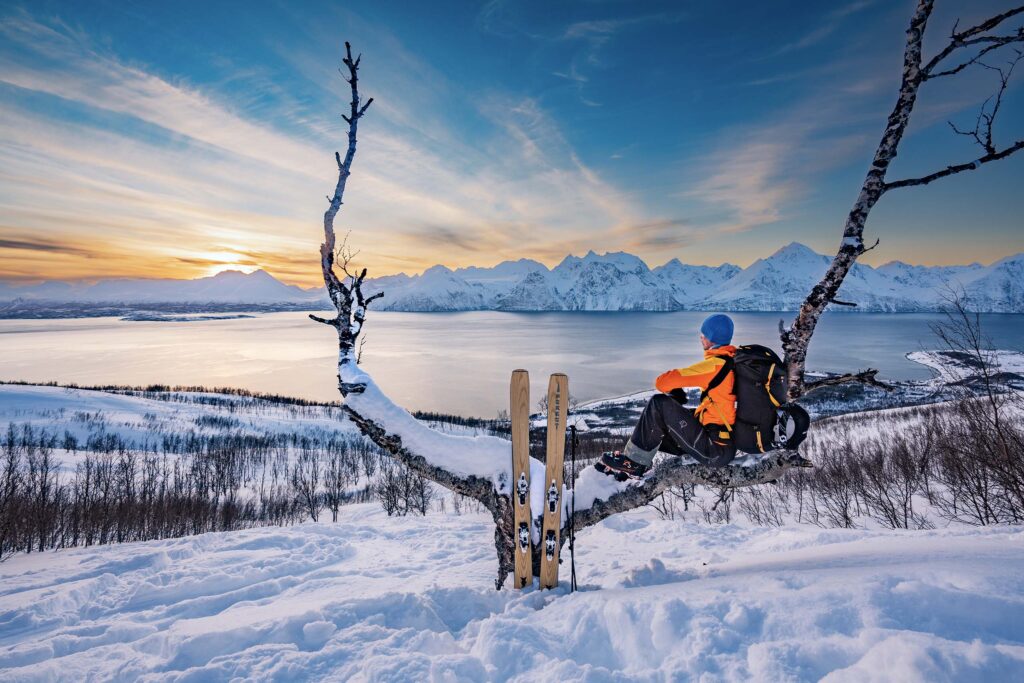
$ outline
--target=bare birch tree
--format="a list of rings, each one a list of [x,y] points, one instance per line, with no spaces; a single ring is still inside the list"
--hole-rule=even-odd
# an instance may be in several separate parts
[[[852,381],[878,384],[873,369],[807,383],[804,376],[807,349],[821,315],[829,304],[856,305],[836,298],[843,281],[858,257],[879,244],[865,247],[864,230],[870,211],[886,193],[896,189],[924,185],[955,174],[978,169],[984,164],[1006,158],[1024,147],[1024,139],[1000,148],[994,140],[994,127],[1010,77],[1023,53],[1012,45],[1024,42],[1024,24],[999,34],[1007,22],[1024,12],[1024,6],[1013,8],[963,30],[958,30],[959,21],[953,26],[948,43],[925,63],[922,49],[926,28],[934,6],[934,0],[918,0],[907,34],[899,94],[857,198],[846,219],[841,244],[827,272],[807,296],[791,326],[780,325],[781,341],[788,365],[789,397],[791,401],[820,386]],[[997,92],[982,105],[973,130],[963,130],[950,123],[956,133],[970,137],[982,148],[983,154],[976,159],[951,165],[926,175],[889,181],[887,177],[890,165],[897,155],[923,84],[936,79],[956,76],[973,66],[997,73],[1000,82]],[[1008,45],[1013,52],[1008,62],[993,66],[987,61],[1001,55],[995,51]]]

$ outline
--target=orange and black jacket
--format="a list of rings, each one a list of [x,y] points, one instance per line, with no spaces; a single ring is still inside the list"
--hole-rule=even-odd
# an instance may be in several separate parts
[[[734,357],[737,347],[727,345],[706,350],[704,360],[687,367],[670,370],[657,377],[655,384],[658,391],[668,393],[675,389],[690,388],[700,388],[704,393],[726,361],[722,357]],[[695,414],[703,425],[711,425],[724,426],[727,432],[736,421],[736,398],[734,394],[734,373],[729,372],[719,384],[706,393],[700,404],[695,410]],[[724,434],[722,438],[728,438],[728,434]]]

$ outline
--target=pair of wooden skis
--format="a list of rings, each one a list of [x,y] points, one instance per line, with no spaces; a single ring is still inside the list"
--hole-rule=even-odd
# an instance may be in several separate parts
[[[568,378],[564,373],[551,374],[547,396],[547,453],[544,486],[543,521],[540,538],[540,588],[552,588],[558,585],[558,573],[562,504],[563,472],[566,426],[569,399]],[[514,520],[515,530],[515,584],[520,589],[532,584],[532,531],[533,519],[530,502],[529,413],[529,378],[526,370],[515,370],[512,375],[510,392]]]

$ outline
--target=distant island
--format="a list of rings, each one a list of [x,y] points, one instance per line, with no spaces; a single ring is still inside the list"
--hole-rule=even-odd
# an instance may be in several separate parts
[[[377,310],[419,312],[491,310],[500,311],[677,311],[682,310],[795,311],[826,269],[831,259],[799,243],[792,243],[745,268],[727,263],[719,266],[687,265],[676,259],[652,269],[637,256],[622,252],[568,256],[553,269],[533,260],[506,261],[489,268],[469,267],[452,270],[439,264],[418,275],[399,274],[367,280],[366,293],[385,291]],[[117,315],[137,319],[151,315],[327,309],[331,307],[322,288],[305,289],[282,283],[263,270],[247,274],[232,270],[196,280],[150,279],[110,279],[88,284],[51,282],[28,286],[0,285],[0,318],[42,318]],[[895,261],[876,268],[856,263],[840,290],[838,298],[858,305],[841,309],[868,312],[931,312],[941,309],[950,286],[965,293],[972,309],[981,312],[1024,313],[1024,254],[1016,254],[989,265],[917,266]]]

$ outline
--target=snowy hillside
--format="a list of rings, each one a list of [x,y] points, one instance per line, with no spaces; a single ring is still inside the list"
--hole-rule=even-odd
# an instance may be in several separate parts
[[[883,435],[902,434],[914,445],[929,413],[915,407],[858,413],[816,422],[804,451],[818,466],[770,486],[750,487],[720,507],[709,488],[692,493],[686,510],[680,497],[614,516],[578,534],[576,560],[580,592],[569,594],[567,548],[558,590],[494,590],[493,524],[488,514],[457,505],[449,495],[435,499],[425,517],[387,517],[377,503],[342,504],[337,521],[308,522],[158,540],[13,554],[0,563],[0,681],[91,680],[345,680],[530,681],[599,680],[905,681],[1016,680],[1024,665],[1024,526],[1001,524],[977,528],[947,513],[941,478],[928,477],[929,496],[911,489],[909,528],[897,528],[863,489],[856,512],[837,510],[849,493],[830,491],[832,478],[853,461],[840,440],[856,436],[858,453]],[[249,444],[294,456],[353,432],[336,407],[199,391],[110,392],[42,386],[0,385],[0,425],[61,435],[54,453],[66,478],[92,449],[147,449],[181,461],[215,458],[214,437],[230,438],[232,451]],[[629,396],[583,404],[573,413],[588,434],[619,432],[643,397]],[[917,361],[969,371],[969,367],[933,352],[915,355]],[[614,489],[621,485],[587,467],[578,481],[577,494],[598,478]],[[908,483],[896,475],[919,476],[915,466],[885,479],[889,495]],[[1004,373],[1023,368],[1019,354],[999,353]],[[477,428],[448,425],[449,432],[471,435]]]
[[[588,681],[642,680],[853,681],[1008,681],[1018,679],[1024,663],[1024,530],[1018,527],[906,532],[799,528],[771,529],[660,519],[649,509],[616,516],[580,534],[576,559],[581,591],[569,595],[565,582],[555,591],[494,591],[490,520],[481,515],[388,518],[371,504],[346,507],[339,522],[210,534],[186,538],[17,556],[0,565],[0,681],[42,681],[66,679],[132,681],[150,677],[175,680]]]
[[[552,269],[532,260],[507,261],[490,268],[470,267],[453,270],[439,264],[418,275],[399,274],[367,280],[367,292],[385,291],[380,309],[398,311],[447,311],[480,310],[536,311],[563,310],[613,311],[718,310],[747,311],[795,310],[829,265],[830,258],[794,242],[743,269],[727,263],[716,267],[687,265],[675,258],[653,269],[636,256],[621,252],[567,257]],[[925,267],[893,262],[877,268],[856,264],[840,289],[840,299],[858,303],[857,311],[878,312],[935,311],[945,304],[944,294],[951,285],[966,292],[972,309],[982,312],[1024,312],[1024,253],[987,265]],[[7,312],[54,305],[58,301],[86,304],[135,304],[182,302],[217,304],[307,305],[311,308],[329,306],[321,288],[306,290],[281,283],[262,270],[247,275],[230,270],[209,278],[194,280],[108,280],[89,285],[49,282],[29,287],[0,286],[0,301],[7,301]]]

